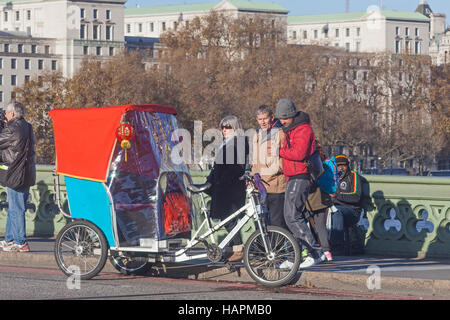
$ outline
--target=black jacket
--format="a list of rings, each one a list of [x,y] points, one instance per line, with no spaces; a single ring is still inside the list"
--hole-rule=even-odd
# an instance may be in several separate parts
[[[36,180],[35,157],[34,147],[35,145],[34,136],[31,124],[30,124],[22,117],[18,118],[14,118],[7,122],[4,129],[0,132],[0,149],[2,153],[2,161],[8,166],[12,164],[25,150],[28,139],[30,139],[27,161],[25,167],[25,181],[23,187],[29,187],[35,184]]]
[[[240,181],[239,179],[249,167],[249,162],[248,158],[249,150],[249,146],[247,137],[241,136],[239,137],[235,136],[227,142],[227,144],[219,149],[216,156],[214,166],[206,180],[213,185],[207,192],[211,197],[211,201],[210,214],[211,218],[219,219],[223,219],[227,217],[245,204],[246,194],[246,186],[244,181]],[[233,156],[230,155],[232,151]],[[228,154],[229,159],[226,158]]]
[[[351,208],[357,211],[361,210],[361,202],[362,188],[360,176],[356,172],[349,169],[345,175],[339,178],[339,182],[336,194],[336,198],[334,200],[335,204],[339,205],[343,205]]]

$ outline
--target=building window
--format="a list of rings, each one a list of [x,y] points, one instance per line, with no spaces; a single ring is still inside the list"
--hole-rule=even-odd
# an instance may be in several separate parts
[[[88,46],[83,46],[83,55],[88,55]]]
[[[405,27],[405,35],[408,36],[409,36],[409,28],[407,27]]]
[[[363,73],[363,80],[366,81],[367,81],[368,77],[368,73],[369,72],[365,71]]]
[[[96,47],[96,55],[99,55],[97,56],[101,55],[101,47]]]
[[[16,69],[16,59],[11,59],[11,69]]]
[[[80,39],[85,39],[86,34],[85,36],[86,25],[85,24],[81,24],[80,27]]]
[[[0,75],[0,85],[3,85],[3,75]]]
[[[50,47],[51,46],[47,45],[43,48],[45,48],[45,54],[48,54],[46,55],[50,54]]]
[[[4,21],[7,22],[8,20],[8,12],[4,12]]]
[[[86,9],[82,8],[80,10],[80,18],[83,18],[81,19],[85,18],[85,10]]]
[[[0,91],[0,102],[3,102],[3,93],[4,92]]]
[[[38,62],[38,69],[41,70],[43,69],[43,62],[45,62],[41,59],[39,59]]]
[[[356,52],[358,52],[358,54],[361,50],[360,46],[361,48],[361,46],[360,42],[356,42]]]
[[[4,52],[9,52],[9,44],[4,44]]]
[[[32,45],[31,48],[31,53],[35,54],[36,52],[37,54],[37,46],[36,45]]]
[[[141,33],[142,31],[142,23],[139,23],[138,26],[138,32]]]
[[[25,83],[28,83],[30,80],[30,76],[29,75],[25,75],[24,80]]]
[[[166,22],[162,22],[162,31],[166,31]]]
[[[98,9],[93,9],[93,19],[98,19]]]
[[[109,20],[111,19],[111,10],[106,10],[106,19]]]
[[[15,12],[16,20],[17,21],[21,20],[20,19],[20,11],[17,11]]]
[[[335,29],[335,37],[338,38],[339,36],[339,29]]]
[[[18,53],[23,53],[23,44],[18,44]]]
[[[353,71],[353,80],[357,80],[357,71]]]
[[[395,29],[395,34],[398,35],[399,35],[399,31],[400,29],[401,28],[397,27]]]
[[[400,41],[398,40],[396,40],[395,45],[395,53],[398,54],[400,53]]]
[[[11,84],[12,86],[16,86],[16,75],[11,75]]]
[[[127,33],[131,33],[131,25],[129,24],[127,24]]]
[[[24,69],[28,70],[30,67],[30,59],[25,59],[24,62]]]
[[[93,39],[96,40],[98,39],[98,30],[99,26],[98,25],[94,25],[93,28]]]
[[[318,37],[318,30],[314,30],[314,39],[317,39]]]
[[[3,60],[4,59],[0,58],[0,69],[4,68],[3,67]]]
[[[420,54],[420,43],[419,41],[415,41],[415,53],[416,55]]]
[[[297,32],[295,31],[293,31],[292,36],[293,39],[297,39]]]
[[[359,27],[356,29],[357,33],[358,38],[360,36],[361,28]]]
[[[416,27],[415,30],[415,36],[418,37],[419,35],[419,28]]]
[[[346,37],[350,37],[350,28],[346,28]]]
[[[303,39],[307,39],[307,31],[305,31],[307,30],[303,31]]]
[[[56,60],[52,60],[51,63],[51,68],[52,70],[56,70],[57,68],[57,61]]]
[[[27,10],[27,20],[31,20],[31,10]]]
[[[106,26],[105,32],[105,36],[106,40],[111,40],[111,26]]]
[[[347,51],[350,51],[350,43],[346,43],[345,46]]]
[[[109,47],[109,56],[113,56],[114,54],[114,47]]]
[[[405,41],[405,52],[408,53],[410,52],[410,41],[406,40],[408,41]]]
[[[154,32],[154,24],[152,21],[150,24],[150,32]]]

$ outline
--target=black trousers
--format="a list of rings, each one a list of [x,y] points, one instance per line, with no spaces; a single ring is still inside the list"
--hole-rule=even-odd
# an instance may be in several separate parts
[[[284,216],[284,209],[285,193],[268,193],[266,203],[269,213],[269,225],[276,226],[289,230],[286,224]]]
[[[328,239],[328,232],[326,228],[326,208],[320,210],[312,212],[312,217],[314,220],[314,229],[319,239],[320,243],[321,246],[324,251],[330,251],[330,245]]]

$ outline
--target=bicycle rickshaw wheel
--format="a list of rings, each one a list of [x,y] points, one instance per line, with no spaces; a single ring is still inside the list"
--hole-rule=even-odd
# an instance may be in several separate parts
[[[83,280],[90,279],[98,274],[103,268],[106,262],[108,255],[108,247],[106,239],[101,230],[92,223],[84,220],[77,220],[69,223],[61,229],[56,239],[54,252],[56,261],[59,268],[68,276],[78,276]]]
[[[151,264],[147,261],[143,261],[138,258],[140,257],[121,256],[118,254],[110,252],[109,261],[113,265],[116,270],[123,274],[128,275],[142,275],[146,273],[150,268]]]
[[[266,237],[271,253],[267,254],[265,248],[262,236],[259,230],[255,231],[248,239],[245,244],[244,251],[244,264],[249,275],[257,282],[265,286],[274,287],[282,286],[290,283],[297,274],[300,261],[300,248],[295,238],[287,231],[278,227],[268,226]],[[290,261],[290,268],[283,268],[279,267],[286,261]]]

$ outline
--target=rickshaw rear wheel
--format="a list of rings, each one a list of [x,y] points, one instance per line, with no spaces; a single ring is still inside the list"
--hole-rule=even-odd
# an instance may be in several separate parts
[[[108,245],[105,237],[102,231],[91,222],[84,220],[76,220],[69,223],[63,227],[56,238],[54,251],[55,259],[59,268],[68,276],[74,276],[78,277],[82,280],[90,279],[98,274],[103,268],[106,262],[108,255]]]
[[[144,257],[135,257],[124,255],[120,255],[116,252],[111,252],[109,258],[110,263],[113,265],[116,270],[125,275],[143,275],[150,269],[151,265],[147,260],[146,262]]]

